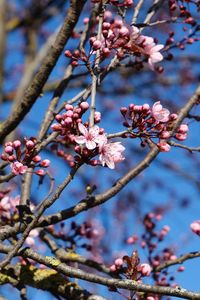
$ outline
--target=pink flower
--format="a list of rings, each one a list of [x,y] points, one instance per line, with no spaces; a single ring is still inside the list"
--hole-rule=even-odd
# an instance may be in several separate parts
[[[161,45],[156,45],[152,47],[147,50],[147,47],[145,47],[145,53],[149,55],[148,62],[149,65],[152,70],[154,70],[154,64],[163,60],[163,55],[158,51],[161,50],[164,46],[160,44]]]
[[[115,266],[117,267],[121,267],[123,264],[123,259],[119,258],[118,257],[115,261]]]
[[[186,140],[187,136],[187,133],[182,133],[184,134],[181,133],[177,133],[175,136],[176,139],[180,141],[182,141]]]
[[[186,124],[181,124],[178,129],[178,132],[182,134],[184,134],[188,132],[189,130],[188,125]]]
[[[154,42],[154,39],[151,37],[141,35],[141,36],[138,37],[137,42],[137,43],[141,44],[144,50],[144,54],[148,56],[148,63],[151,69],[154,70],[154,64],[163,60],[163,56],[162,55],[159,51],[164,48],[164,45],[160,44],[156,45]]]
[[[95,125],[92,127],[88,129],[82,124],[80,123],[79,122],[78,127],[79,131],[83,134],[80,136],[75,136],[75,139],[76,143],[81,144],[86,144],[86,147],[90,150],[91,150],[95,149],[98,143],[104,143],[108,140],[107,139],[105,135],[100,135],[99,132],[99,127]]]
[[[115,264],[114,264],[110,266],[110,270],[111,272],[115,272],[117,270]]]
[[[39,234],[37,229],[32,229],[34,230],[31,230],[28,237],[27,237],[25,241],[27,245],[31,247],[35,245],[35,241],[34,238],[36,238]]]
[[[157,144],[158,147],[161,152],[169,152],[171,148],[169,144],[168,143],[164,141],[159,141],[161,142]]]
[[[190,227],[194,233],[195,233],[200,236],[200,220],[198,220],[194,221],[193,223],[191,223]]]
[[[26,171],[28,167],[23,165],[23,164],[18,161],[17,161],[11,164],[11,166],[12,172],[16,175],[20,174],[24,174]]]
[[[99,159],[101,163],[104,167],[105,163],[110,169],[114,169],[115,167],[115,163],[122,161],[124,158],[122,155],[122,153],[125,149],[126,148],[122,146],[120,142],[117,142],[113,143],[104,143],[99,145],[100,154]]]
[[[138,270],[141,274],[143,276],[149,276],[151,272],[151,268],[149,264],[145,263],[142,263],[144,264],[140,264],[138,267]]]
[[[155,102],[152,108],[152,113],[153,117],[157,120],[156,121],[162,122],[166,122],[170,119],[169,118],[170,113],[168,109],[162,107],[162,104],[161,106],[160,101],[156,102]]]

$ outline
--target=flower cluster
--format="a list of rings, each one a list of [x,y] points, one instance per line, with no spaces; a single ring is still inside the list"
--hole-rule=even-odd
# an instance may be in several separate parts
[[[120,142],[109,143],[107,138],[105,134],[101,132],[99,126],[94,126],[88,129],[82,124],[80,123],[78,126],[79,130],[82,135],[81,136],[77,136],[75,137],[75,141],[79,144],[85,144],[86,148],[89,150],[93,150],[98,147],[99,156],[99,160],[103,166],[107,165],[110,169],[114,169],[115,167],[115,163],[117,163],[125,159],[122,154],[122,153],[125,149],[121,144]],[[82,150],[78,148],[77,147],[76,151]]]
[[[172,128],[174,120],[178,119],[176,114],[170,114],[169,110],[163,107],[158,100],[158,102],[155,102],[152,108],[147,104],[142,105],[138,105],[130,104],[128,108],[122,106],[120,110],[125,120],[123,125],[129,129],[129,135],[132,139],[138,137],[142,139],[141,145],[144,146],[145,144],[145,139],[154,139],[156,138],[160,140],[156,143],[160,150],[161,151],[166,152],[170,151],[170,146],[167,142],[171,136],[170,132]],[[176,140],[182,141],[187,138],[188,128],[187,124],[181,124],[176,130],[175,134],[173,136]]]
[[[74,148],[75,152],[80,155],[74,157],[77,162],[81,160],[87,163],[92,165],[96,165],[100,162],[103,166],[107,165],[109,168],[113,169],[115,168],[115,164],[123,160],[122,153],[125,149],[120,142],[116,142],[112,143],[108,142],[108,140],[103,128],[100,128],[96,125],[89,127],[88,123],[82,123],[82,116],[86,111],[89,107],[88,103],[82,102],[76,108],[68,104],[64,106],[66,111],[62,114],[58,114],[55,118],[58,123],[53,124],[51,127],[53,131],[59,132],[62,137],[57,140],[60,144],[69,145],[71,144]],[[74,164],[72,155],[66,154],[63,150],[59,150],[56,147],[57,154],[64,157],[69,163],[72,168]],[[94,117],[94,122],[96,123],[100,122],[101,118],[101,114],[99,112],[95,112]],[[91,159],[97,155],[99,153],[99,161]]]
[[[111,20],[105,16],[109,14],[105,14],[104,18],[105,20],[102,25],[102,31],[101,38],[97,38],[95,35],[90,38],[90,43],[91,49],[88,55],[86,54],[85,50],[76,50],[72,52],[68,50],[65,51],[65,56],[72,59],[72,64],[74,67],[78,65],[79,60],[87,65],[92,54],[95,54],[98,49],[102,60],[106,58],[112,54],[117,54],[118,58],[122,59],[128,55],[135,56],[135,62],[142,65],[142,61],[140,58],[147,60],[150,67],[153,71],[155,68],[155,64],[163,60],[163,56],[159,51],[165,47],[161,44],[156,44],[153,38],[148,36],[142,35],[139,30],[136,26],[129,26],[122,20],[118,18]]]
[[[37,142],[35,138],[32,138],[28,139],[24,138],[24,149],[21,149],[22,145],[21,141],[17,140],[16,140],[12,142],[8,142],[5,144],[4,151],[1,155],[1,159],[10,163],[11,170],[14,175],[23,174],[27,171],[29,165],[30,166],[43,168],[47,168],[50,164],[50,160],[46,159],[42,160],[40,156],[34,154],[35,152]],[[43,169],[39,169],[35,171],[35,174],[42,176],[46,175]]]
[[[148,263],[144,263],[140,264],[140,260],[138,256],[138,252],[137,251],[133,251],[132,255],[130,257],[128,256],[124,256],[123,258],[119,258],[115,259],[114,264],[110,266],[110,271],[113,272],[118,272],[123,273],[125,274],[127,278],[129,278],[133,280],[140,280],[141,278],[142,277],[149,276],[151,272],[152,268],[151,267]],[[126,264],[126,268],[125,266]]]

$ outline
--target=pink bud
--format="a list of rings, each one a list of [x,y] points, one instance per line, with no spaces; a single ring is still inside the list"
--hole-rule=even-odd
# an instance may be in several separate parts
[[[55,117],[55,119],[59,122],[61,122],[63,118],[62,117],[60,114],[57,114]]]
[[[123,116],[126,115],[127,111],[127,108],[126,107],[122,107],[121,106],[120,111]]]
[[[88,16],[87,18],[85,18],[84,17],[83,22],[85,25],[88,24],[89,20]]]
[[[138,112],[142,110],[142,106],[140,105],[135,105],[134,107],[134,111]]]
[[[4,154],[1,154],[1,159],[5,161],[7,161],[8,158],[6,154],[2,153]]]
[[[167,131],[162,131],[160,135],[160,138],[164,139],[168,139],[170,137],[170,133]]]
[[[184,134],[179,133],[178,132],[175,136],[176,139],[180,141],[184,141],[187,137],[187,133],[182,133]]]
[[[198,221],[193,221],[195,222],[191,223],[190,227],[192,231],[196,234],[200,236],[200,220],[196,220]]]
[[[90,165],[95,166],[99,165],[98,164],[98,160],[94,159],[96,160],[91,160],[90,163]]]
[[[96,41],[96,37],[91,37],[90,39],[90,43],[91,45]]]
[[[160,151],[163,152],[169,152],[171,148],[169,144],[165,142],[161,141],[163,142],[158,143],[157,145]]]
[[[66,117],[68,118],[65,118],[64,122],[67,126],[68,125],[72,124],[73,121],[71,117]]]
[[[151,268],[149,264],[145,263],[142,264],[138,266],[138,270],[141,274],[143,276],[149,276],[151,272]]]
[[[89,104],[88,103],[84,101],[85,102],[81,102],[80,104],[80,108],[84,111],[85,111],[89,108]]]
[[[42,161],[41,160],[40,165],[42,167],[48,167],[50,164],[50,160],[46,159]]]
[[[73,110],[73,106],[69,104],[66,104],[65,107],[66,110]]]
[[[13,152],[13,147],[11,146],[7,146],[6,145],[5,150],[6,153],[11,155]]]
[[[107,22],[104,22],[102,25],[102,27],[105,31],[106,30],[110,29],[111,24]]]
[[[15,161],[16,157],[14,155],[10,155],[9,157],[8,155],[8,161],[12,162]]]
[[[163,230],[167,233],[170,231],[170,227],[168,225],[164,225],[166,226],[163,226]]]
[[[32,140],[28,140],[26,143],[26,145],[27,149],[31,150],[32,149],[35,147],[35,144]]]
[[[117,267],[121,267],[123,264],[123,259],[119,258],[118,257],[115,261],[115,266]]]
[[[96,50],[100,49],[102,45],[101,41],[97,40],[95,41],[94,41],[92,46],[94,50]]]
[[[20,147],[21,146],[21,142],[19,140],[15,140],[13,143],[13,147],[16,149]]]
[[[115,272],[116,270],[116,266],[114,264],[110,266],[110,270],[111,272]]]
[[[101,121],[101,113],[99,112],[95,112],[94,115],[94,122],[97,123]]]
[[[60,131],[62,128],[60,124],[52,124],[51,127],[52,130],[55,131]]]
[[[129,35],[129,31],[127,27],[126,26],[122,26],[120,30],[119,29],[119,34],[123,37],[124,37]]]
[[[46,174],[44,170],[42,169],[40,169],[38,170],[34,173],[40,176],[44,176]]]
[[[177,131],[179,131],[177,132],[183,134],[188,132],[189,130],[188,125],[186,124],[181,124],[178,129]]]
[[[170,120],[176,120],[178,116],[177,114],[173,113],[174,114],[170,114]]]
[[[67,49],[64,53],[65,56],[69,58],[73,57],[72,56],[72,53],[68,50]]]
[[[178,272],[182,272],[186,269],[185,268],[184,266],[180,266],[177,270]]]
[[[38,162],[42,161],[41,160],[41,157],[38,155],[35,156],[35,158],[34,156],[32,160],[37,163]]]
[[[105,47],[105,49],[104,47],[102,51],[104,55],[106,58],[110,53],[111,52],[109,48]]]
[[[143,110],[148,111],[150,108],[149,104],[143,104],[142,107]]]
[[[71,110],[69,110],[65,113],[66,117],[72,117],[73,115],[73,111]]]

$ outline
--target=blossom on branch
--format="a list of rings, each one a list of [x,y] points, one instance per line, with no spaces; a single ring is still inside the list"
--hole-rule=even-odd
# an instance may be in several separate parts
[[[102,143],[106,142],[107,139],[105,135],[100,135],[99,132],[99,127],[95,125],[88,129],[81,123],[79,123],[78,126],[79,131],[83,134],[79,136],[75,136],[75,142],[79,144],[85,144],[87,149],[91,150],[95,149],[98,143]]]
[[[112,143],[104,143],[99,145],[99,149],[100,153],[99,159],[102,165],[105,166],[105,163],[110,169],[114,169],[115,167],[115,163],[117,163],[125,159],[124,158],[122,155],[122,153],[125,149],[125,148],[120,142],[116,142]]]
[[[13,173],[16,175],[20,174],[24,174],[27,170],[28,167],[24,165],[18,161],[15,162],[10,165],[12,170],[12,174]]]
[[[190,227],[192,231],[196,234],[200,236],[200,220],[198,220],[194,221],[193,223],[191,223]]]
[[[164,108],[163,107],[160,103],[160,101],[156,102],[155,102],[152,108],[152,113],[153,117],[157,120],[155,121],[163,122],[165,123],[166,122],[170,119],[169,118],[170,113],[168,109]]]

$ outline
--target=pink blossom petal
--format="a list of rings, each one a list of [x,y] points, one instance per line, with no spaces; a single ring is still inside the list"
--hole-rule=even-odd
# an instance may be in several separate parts
[[[90,150],[92,150],[96,148],[96,143],[95,142],[91,140],[87,140],[86,143],[86,147]]]
[[[88,131],[86,127],[81,123],[79,123],[78,126],[79,131],[85,136],[89,135],[88,134]]]
[[[86,138],[83,136],[75,136],[74,139],[76,143],[80,144],[84,144],[86,142]]]
[[[98,135],[99,135],[99,127],[95,125],[89,129],[89,134],[90,134],[95,137]]]

